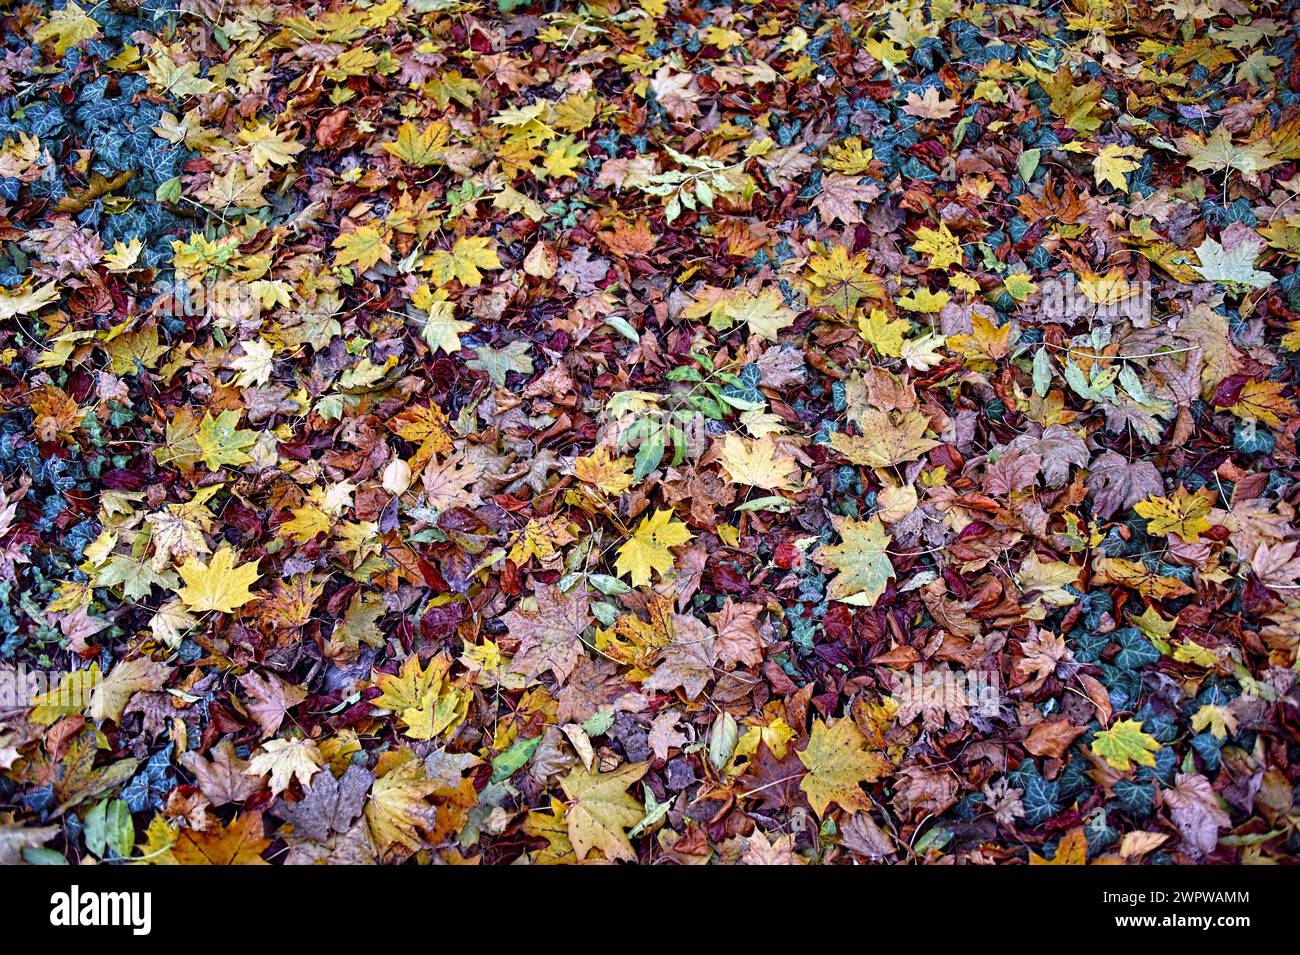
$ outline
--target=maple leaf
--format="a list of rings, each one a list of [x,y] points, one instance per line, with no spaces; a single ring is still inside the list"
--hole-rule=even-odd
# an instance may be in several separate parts
[[[578,169],[586,162],[587,143],[577,142],[568,137],[552,142],[543,160],[542,165],[548,179],[576,178]]]
[[[257,812],[247,812],[237,816],[227,827],[218,823],[203,831],[184,828],[171,848],[171,856],[179,865],[261,865],[268,864],[260,855],[271,845],[271,840],[265,837],[262,814]]]
[[[570,803],[566,815],[568,834],[577,859],[583,861],[593,849],[597,849],[609,860],[635,861],[636,854],[625,832],[645,815],[642,806],[625,791],[644,775],[648,767],[646,763],[626,764],[611,772],[591,771],[575,766],[561,782],[561,786]]]
[[[34,38],[38,43],[43,43],[51,39],[55,39],[55,54],[61,58],[68,49],[100,35],[100,24],[86,13],[84,9],[75,2],[69,2],[63,9],[51,11],[48,20],[35,31]]]
[[[714,634],[695,617],[676,614],[672,616],[672,639],[662,653],[662,658],[649,678],[642,683],[643,688],[667,691],[681,687],[689,700],[697,697],[714,676],[714,664],[717,658]]]
[[[781,835],[770,841],[764,833],[756,831],[747,839],[746,851],[741,858],[742,865],[801,865],[806,861],[795,853],[795,840],[792,834]]]
[[[863,219],[858,203],[869,204],[881,194],[880,188],[872,182],[861,183],[857,177],[835,174],[823,177],[821,190],[811,204],[818,212],[824,222],[831,224],[837,220],[846,225],[861,223]]]
[[[8,321],[17,316],[29,315],[58,300],[61,294],[56,283],[51,282],[39,287],[20,286],[18,291],[12,292],[7,289],[0,289],[0,321]]]
[[[251,672],[238,677],[239,686],[252,697],[246,704],[246,708],[261,729],[263,739],[274,736],[289,710],[307,698],[306,689],[286,683],[275,675],[264,676]]]
[[[404,123],[398,128],[395,142],[387,142],[380,144],[385,151],[406,163],[413,166],[424,167],[443,162],[443,155],[450,138],[450,128],[445,122],[437,121],[430,123],[422,131],[409,121]]]
[[[112,272],[129,272],[137,262],[144,247],[142,242],[137,238],[133,238],[127,242],[117,241],[109,252],[105,253],[104,260],[105,266]]]
[[[663,575],[674,567],[675,559],[669,548],[683,544],[692,539],[693,535],[685,525],[675,519],[672,509],[659,509],[650,517],[644,518],[633,534],[617,551],[616,570],[620,576],[628,576],[634,586],[639,587],[649,583],[653,574]]]
[[[851,436],[838,431],[831,434],[831,447],[857,465],[882,468],[915,460],[933,448],[939,446],[941,442],[924,437],[924,433],[929,427],[929,417],[919,412],[906,412],[897,416],[897,425],[889,413],[875,408],[868,408],[859,416],[860,436]]]
[[[121,722],[123,712],[132,697],[139,692],[155,691],[161,688],[172,671],[168,666],[154,662],[145,656],[120,662],[99,681],[92,691],[87,712],[92,719]]]
[[[502,269],[502,264],[489,238],[480,237],[463,237],[457,240],[450,251],[436,250],[429,254],[426,265],[434,282],[439,285],[445,285],[455,279],[466,287],[476,287],[484,281],[481,269]]]
[[[392,419],[387,426],[399,436],[420,446],[409,462],[412,469],[419,469],[436,454],[449,454],[454,448],[449,428],[449,422],[441,408],[432,403],[407,409]]]
[[[269,775],[272,795],[277,795],[284,791],[295,777],[304,787],[321,768],[321,755],[315,741],[307,739],[288,740],[284,739],[275,739],[264,743],[248,764],[245,773],[260,777]]]
[[[541,838],[547,840],[547,847],[530,855],[531,860],[540,865],[570,864],[576,861],[574,850],[569,837],[566,815],[567,808],[563,802],[553,797],[550,802],[550,813],[545,813],[535,810],[530,810],[521,828],[524,833],[535,838]]]
[[[717,633],[714,645],[720,660],[727,664],[759,665],[762,661],[765,641],[759,627],[759,618],[764,608],[760,603],[737,603],[728,595],[719,612],[708,615]]]
[[[1127,772],[1134,763],[1144,766],[1155,766],[1155,753],[1161,749],[1160,743],[1143,731],[1141,722],[1129,719],[1117,721],[1110,728],[1096,733],[1091,744],[1092,752],[1107,762],[1111,768],[1119,772]]]
[[[906,114],[928,119],[945,119],[952,115],[958,105],[955,101],[942,99],[939,89],[933,86],[927,86],[919,96],[915,91],[907,95],[902,111]]]
[[[174,563],[210,553],[210,548],[204,536],[204,530],[211,528],[211,519],[203,516],[207,509],[186,509],[169,505],[167,510],[148,515],[145,519],[152,529],[152,541],[156,552],[150,566],[155,572],[162,572]]]
[[[1112,451],[1104,451],[1091,464],[1087,464],[1086,451],[1084,447],[1084,463],[1089,469],[1087,487],[1093,499],[1094,511],[1100,519],[1107,519],[1117,511],[1131,507],[1139,501],[1154,494],[1164,493],[1164,482],[1159,472],[1150,461],[1129,462],[1126,458]]]
[[[379,228],[373,225],[365,225],[346,233],[341,234],[332,242],[332,247],[338,250],[334,260],[335,264],[342,266],[355,265],[360,272],[366,272],[381,262],[391,265],[391,256],[392,250],[387,237]]]
[[[255,598],[248,588],[259,579],[258,560],[236,565],[234,551],[230,546],[222,546],[206,565],[192,557],[179,567],[178,571],[186,585],[176,593],[189,609],[196,612],[214,611],[222,613],[231,613]]]
[[[1054,856],[1050,861],[1031,851],[1029,852],[1029,865],[1066,866],[1086,865],[1087,838],[1083,827],[1079,826],[1069,831],[1059,840]]]
[[[840,719],[831,728],[819,718],[814,722],[810,739],[804,749],[795,752],[808,771],[799,784],[818,816],[824,815],[831,804],[837,804],[851,815],[872,808],[873,800],[859,787],[861,782],[875,782],[887,772],[889,764],[877,754],[865,750],[866,739],[851,718]]]
[[[1110,144],[1103,147],[1093,159],[1094,180],[1099,184],[1109,184],[1115,189],[1127,192],[1129,188],[1124,174],[1141,168],[1140,159],[1144,156],[1146,151],[1139,147]]]
[[[451,665],[445,654],[433,658],[423,668],[417,654],[408,655],[398,676],[377,672],[371,677],[383,693],[371,701],[374,706],[395,712],[406,727],[406,735],[414,739],[429,740],[450,731],[463,720],[469,701],[468,695],[444,679]]]
[[[584,588],[577,588],[567,595],[554,586],[540,586],[535,591],[537,609],[534,613],[514,609],[502,617],[511,636],[518,637],[521,643],[511,664],[512,671],[534,676],[549,669],[561,685],[567,680],[584,654],[580,637],[592,620],[589,611],[589,598]]]
[[[1203,488],[1194,494],[1189,493],[1180,483],[1172,497],[1152,496],[1133,505],[1135,512],[1147,520],[1147,532],[1160,536],[1176,536],[1187,543],[1195,543],[1203,532],[1210,529],[1210,522],[1206,518],[1214,504],[1215,497],[1213,491]]]
[[[911,326],[907,321],[893,319],[882,309],[872,309],[868,315],[860,316],[858,322],[859,329],[864,339],[874,347],[878,354],[887,357],[901,357],[903,353],[904,339]]]
[[[257,442],[257,432],[237,428],[241,413],[234,410],[224,410],[214,419],[210,412],[206,412],[194,437],[199,453],[199,459],[213,472],[225,466],[238,466],[253,460],[245,451]]]
[[[1259,246],[1249,242],[1238,243],[1229,250],[1217,241],[1206,237],[1196,249],[1199,264],[1191,267],[1208,281],[1259,288],[1269,287],[1275,280],[1275,276],[1270,273],[1256,269],[1255,262],[1259,253]]]
[[[1296,541],[1282,542],[1272,545],[1265,541],[1260,541],[1250,559],[1251,569],[1265,586],[1281,591],[1291,590],[1300,578],[1300,559],[1297,555],[1300,543]]]
[[[938,231],[924,226],[916,230],[916,241],[912,248],[916,253],[930,255],[929,269],[945,270],[954,264],[959,266],[963,263],[964,253],[956,237],[949,229],[946,223],[940,222]]]
[[[438,781],[428,778],[422,762],[409,756],[374,780],[364,812],[373,844],[383,858],[391,860],[405,856],[419,849],[423,843],[420,830],[432,828],[434,809],[426,800],[438,787]]]
[[[999,326],[995,325],[982,313],[976,312],[972,317],[972,333],[948,336],[947,345],[963,354],[968,360],[969,367],[978,371],[988,371],[996,367],[998,362],[1008,354],[1010,323]]]
[[[832,515],[832,523],[841,540],[841,544],[821,546],[813,555],[818,564],[840,572],[830,581],[827,592],[828,599],[859,606],[874,606],[896,573],[886,551],[892,537],[885,533],[883,523],[875,515],[865,522],[838,515]]]
[[[241,130],[239,134],[239,140],[249,147],[255,165],[260,169],[268,165],[285,166],[292,165],[296,156],[305,150],[305,145],[286,138],[287,134],[266,123],[261,123],[252,127]]]
[[[1271,156],[1272,146],[1267,140],[1259,140],[1243,145],[1234,144],[1227,124],[1221,124],[1206,138],[1194,133],[1177,139],[1176,145],[1189,159],[1188,166],[1199,171],[1219,171],[1238,170],[1249,182],[1258,182],[1258,173],[1277,165],[1278,160]]]
[[[248,767],[248,762],[237,755],[233,743],[225,738],[210,749],[211,759],[206,758],[198,752],[191,751],[181,754],[179,761],[195,778],[204,795],[215,808],[234,802],[241,803],[263,787],[259,779],[251,778],[245,771]]]
[[[323,843],[332,832],[341,833],[349,831],[356,819],[362,815],[367,796],[375,780],[374,775],[361,766],[351,765],[337,780],[332,772],[315,773],[310,786],[304,786],[304,799],[290,804],[279,802],[271,812],[293,824],[295,835]]]
[[[1060,561],[1041,561],[1035,552],[1031,551],[1015,575],[1015,580],[1029,601],[1025,614],[1031,619],[1042,619],[1048,611],[1039,605],[1045,603],[1055,607],[1070,606],[1077,600],[1076,595],[1064,588],[1077,585],[1082,568]]]
[[[239,372],[235,382],[241,387],[247,387],[257,384],[266,384],[274,370],[274,348],[261,338],[242,342],[243,354],[231,360],[230,367]]]
[[[832,247],[811,257],[808,264],[811,272],[806,279],[812,291],[810,304],[826,306],[847,317],[863,298],[883,298],[884,290],[879,278],[867,270],[868,262],[864,255],[857,254],[850,256],[847,250],[839,246]]]
[[[653,719],[647,741],[652,751],[659,759],[667,761],[672,748],[680,748],[689,742],[688,737],[677,729],[681,715],[676,709],[664,709]]]
[[[734,434],[729,434],[723,439],[719,462],[731,479],[736,483],[769,490],[796,488],[799,471],[797,463],[789,456],[778,453],[773,440],[769,435],[751,442]]]
[[[1253,380],[1245,383],[1238,393],[1236,401],[1228,407],[1231,412],[1241,418],[1262,421],[1265,425],[1276,428],[1282,427],[1283,419],[1292,417],[1295,413],[1295,405],[1282,394],[1285,387],[1282,382]]]
[[[780,331],[795,322],[796,313],[785,305],[779,290],[775,288],[767,288],[754,295],[745,292],[735,297],[725,297],[710,324],[716,328],[728,328],[735,322],[741,322],[747,325],[751,332],[771,342],[777,342]]]
[[[497,349],[486,346],[475,347],[476,357],[465,364],[467,368],[486,372],[493,383],[500,387],[505,386],[507,375],[511,372],[530,374],[534,369],[533,360],[529,354],[530,346],[527,340],[512,341],[503,348]]]
[[[581,482],[594,486],[606,495],[616,496],[623,493],[632,483],[631,469],[634,460],[625,456],[612,457],[609,447],[599,444],[590,454],[574,460],[574,474]]]
[[[1150,569],[1144,563],[1131,561],[1121,558],[1103,558],[1097,570],[1112,581],[1131,587],[1150,600],[1167,599],[1195,592],[1179,578],[1164,576]]]
[[[458,352],[461,347],[460,335],[470,331],[474,328],[472,323],[459,320],[454,317],[455,307],[444,289],[430,290],[427,285],[421,285],[412,299],[412,305],[426,313],[422,336],[431,349],[440,350],[449,355]]]
[[[270,174],[264,171],[250,177],[245,171],[242,164],[234,163],[221,175],[213,175],[208,184],[197,195],[204,203],[222,210],[233,208],[258,209],[270,204],[261,192],[270,185]]]
[[[1182,836],[1184,844],[1195,858],[1214,852],[1218,845],[1218,830],[1232,826],[1231,817],[1223,810],[1209,780],[1196,773],[1179,773],[1175,778],[1175,786],[1162,792],[1162,799],[1170,808],[1171,818]]]

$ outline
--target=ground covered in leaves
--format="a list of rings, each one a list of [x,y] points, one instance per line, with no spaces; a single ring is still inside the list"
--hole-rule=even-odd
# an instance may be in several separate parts
[[[1296,5],[1224,0],[1065,3],[422,0],[245,3],[0,3],[0,862],[838,863],[1278,863],[1298,854],[1300,578],[1295,396],[1300,332],[1300,81]]]

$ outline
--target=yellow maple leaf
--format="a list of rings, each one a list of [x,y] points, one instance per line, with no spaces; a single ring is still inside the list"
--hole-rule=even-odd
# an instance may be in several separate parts
[[[1117,267],[1108,271],[1104,276],[1085,270],[1080,274],[1077,288],[1089,301],[1099,305],[1112,306],[1128,299],[1139,293],[1140,289],[1138,285],[1129,283],[1122,268]]]
[[[399,437],[420,445],[410,462],[412,470],[418,470],[436,454],[446,454],[454,450],[447,417],[435,402],[428,405],[410,408],[393,418],[388,425]]]
[[[13,292],[6,289],[0,289],[0,321],[6,321],[16,316],[31,314],[59,299],[60,293],[58,283],[50,282],[38,288],[23,286]]]
[[[925,288],[917,287],[909,293],[896,299],[896,305],[908,310],[923,313],[939,313],[951,299],[951,294],[943,290],[935,292]]]
[[[234,551],[230,546],[223,546],[213,556],[206,566],[192,557],[177,569],[186,585],[176,593],[190,610],[197,612],[212,611],[231,613],[256,597],[248,588],[261,577],[257,570],[258,560],[236,565]]]
[[[364,812],[374,847],[385,861],[400,859],[419,849],[423,845],[419,830],[432,828],[433,822],[433,808],[425,799],[439,787],[437,781],[428,778],[422,762],[408,752],[402,753],[406,758],[374,781]]]
[[[1110,767],[1118,772],[1127,772],[1134,763],[1144,766],[1155,766],[1155,753],[1161,749],[1161,744],[1142,730],[1142,722],[1130,719],[1117,721],[1109,729],[1100,731],[1095,734],[1090,748],[1095,755],[1105,760]]]
[[[998,361],[1007,355],[1011,326],[1009,322],[1002,326],[996,326],[986,317],[976,311],[972,317],[972,333],[949,336],[946,341],[949,347],[963,355],[972,370],[986,372],[994,370]]]
[[[456,241],[451,250],[436,250],[429,255],[426,264],[435,283],[442,286],[456,279],[468,287],[477,287],[483,280],[482,269],[499,269],[503,267],[490,239],[483,237],[462,237]]]
[[[435,121],[421,130],[409,121],[404,123],[398,128],[396,141],[381,143],[382,147],[385,151],[408,164],[421,167],[433,165],[443,161],[443,153],[450,137],[450,127],[444,121]]]
[[[811,271],[806,280],[810,288],[810,305],[828,307],[847,317],[863,298],[884,298],[884,289],[879,278],[868,271],[869,261],[861,253],[850,256],[846,248],[834,246],[813,256],[808,264]]]
[[[563,802],[551,796],[549,813],[544,813],[538,810],[530,810],[521,828],[524,833],[535,838],[544,838],[548,844],[545,848],[533,852],[530,857],[534,863],[542,865],[570,864],[577,860],[569,835],[566,817],[568,809]]]
[[[724,437],[719,462],[734,483],[770,490],[795,488],[799,475],[799,467],[792,457],[778,453],[773,438],[767,436],[751,441],[732,433]]]
[[[411,299],[411,304],[425,312],[427,316],[422,335],[427,344],[435,351],[440,349],[447,354],[458,352],[461,347],[460,335],[473,329],[473,323],[459,320],[454,317],[454,305],[445,289],[430,290],[428,286],[422,284]]]
[[[355,265],[360,272],[365,272],[380,262],[391,263],[391,248],[385,235],[376,225],[367,225],[337,236],[331,247],[338,250],[333,263],[340,266]]]
[[[128,242],[116,241],[113,247],[104,257],[104,263],[110,272],[129,272],[138,260],[143,248],[143,242],[137,238],[131,238]]]
[[[631,485],[631,468],[634,460],[626,456],[612,457],[609,448],[604,445],[598,445],[591,454],[577,458],[574,462],[574,474],[579,480],[600,490],[603,494],[613,496],[621,494]]]
[[[1015,575],[1016,582],[1025,596],[1027,603],[1025,614],[1029,619],[1042,620],[1046,615],[1047,611],[1043,604],[1059,607],[1072,605],[1078,598],[1065,587],[1076,586],[1082,569],[1063,561],[1041,561],[1035,551],[1030,552]]]
[[[932,269],[943,270],[953,265],[961,265],[963,261],[963,253],[960,243],[945,223],[940,223],[938,231],[923,226],[916,231],[917,240],[911,248],[919,254],[925,254],[931,256],[928,268]]]
[[[1139,169],[1141,165],[1140,161],[1147,152],[1140,147],[1110,144],[1103,147],[1092,162],[1094,179],[1098,185],[1105,183],[1120,191],[1128,192],[1129,188],[1124,174]]]
[[[295,156],[306,148],[303,144],[284,138],[282,133],[269,124],[261,123],[251,128],[240,130],[239,140],[250,147],[250,151],[254,164],[259,170],[269,165],[285,166],[293,163]]]
[[[648,763],[635,763],[622,766],[611,772],[589,771],[576,765],[561,782],[562,789],[571,802],[565,815],[569,838],[578,860],[584,860],[592,849],[599,849],[607,860],[635,861],[636,856],[624,830],[637,824],[645,813],[642,805],[627,792],[627,788],[641,778],[648,768]]]
[[[694,537],[684,523],[677,521],[671,509],[660,509],[652,516],[643,519],[631,538],[619,548],[615,567],[619,575],[628,575],[634,586],[640,587],[650,582],[653,573],[663,574],[673,568],[675,559],[669,548],[690,541]]]
[[[1058,842],[1054,857],[1050,861],[1030,850],[1029,857],[1029,865],[1066,866],[1085,865],[1087,844],[1085,830],[1081,826],[1073,829],[1064,835]]]
[[[466,714],[470,695],[445,679],[451,661],[444,655],[435,656],[422,668],[418,655],[412,654],[406,660],[397,676],[376,672],[372,674],[372,680],[384,692],[372,701],[372,705],[395,712],[406,727],[405,734],[410,738],[424,740],[433,739],[460,724]]]
[[[863,337],[882,357],[902,357],[905,334],[910,330],[910,324],[906,321],[891,318],[883,309],[872,309],[868,315],[860,315],[858,321],[859,329]]]
[[[1283,395],[1284,384],[1270,380],[1258,381],[1251,380],[1241,388],[1235,403],[1227,409],[1240,418],[1258,420],[1271,427],[1281,427],[1283,418],[1289,418],[1295,414],[1295,408],[1292,402]]]
[[[1147,529],[1149,533],[1161,536],[1175,535],[1187,543],[1195,543],[1201,534],[1212,526],[1206,517],[1213,506],[1215,497],[1213,491],[1203,488],[1194,494],[1190,493],[1180,484],[1172,497],[1152,496],[1134,505],[1135,512],[1148,521]]]
[[[887,412],[870,407],[859,416],[861,436],[852,436],[839,432],[832,432],[831,447],[856,465],[883,468],[917,459],[942,442],[923,437],[929,426],[929,418],[921,412],[910,411],[897,416],[897,424]]]
[[[797,313],[785,306],[779,288],[769,287],[755,295],[745,292],[722,299],[721,321],[710,321],[714,328],[728,328],[735,322],[742,322],[748,326],[751,333],[759,336],[770,342],[776,342],[780,331],[794,322]]]
[[[861,521],[839,515],[831,515],[834,528],[841,538],[841,544],[823,546],[813,553],[814,560],[821,566],[834,569],[839,572],[830,582],[827,592],[828,599],[858,606],[873,606],[884,592],[889,580],[897,576],[886,551],[891,539],[879,517],[873,515],[868,521]]]
[[[85,40],[98,36],[100,32],[99,23],[91,17],[75,2],[69,2],[63,9],[50,11],[48,20],[35,31],[34,38],[38,44],[51,39],[55,39],[55,53],[61,58],[69,48]]]
[[[554,514],[547,517],[530,519],[522,530],[516,536],[508,555],[509,560],[521,567],[534,555],[541,561],[548,560],[560,552],[562,546],[573,542],[575,538],[569,529],[569,519],[562,514]]]
[[[586,160],[584,155],[587,149],[587,143],[575,143],[571,137],[565,137],[551,145],[543,160],[542,164],[548,177],[552,179],[569,178],[576,178],[578,170]]]
[[[321,767],[322,757],[316,742],[309,739],[272,739],[263,744],[259,752],[250,760],[245,773],[255,776],[269,776],[272,795],[278,795],[286,789],[295,777],[304,787]]]
[[[843,718],[829,728],[821,718],[815,720],[807,747],[795,753],[808,771],[801,780],[800,787],[807,795],[810,804],[818,815],[823,815],[833,802],[851,814],[871,808],[872,800],[860,787],[860,783],[877,781],[889,766],[883,756],[865,750],[866,739],[852,719]]]
[[[194,436],[194,442],[199,452],[198,457],[213,472],[225,466],[236,466],[251,462],[251,458],[245,451],[256,443],[257,436],[255,431],[237,428],[240,412],[229,408],[213,418],[210,412],[206,412]]]
[[[1009,274],[1004,278],[1003,285],[1008,294],[1017,302],[1024,302],[1031,293],[1037,289],[1037,285],[1032,281],[1028,275],[1022,272],[1014,272]]]
[[[332,527],[332,522],[328,516],[317,507],[309,505],[292,509],[293,518],[279,526],[279,530],[285,536],[300,543],[312,540],[320,533],[329,533]]]
[[[1140,562],[1129,561],[1122,558],[1102,558],[1098,563],[1097,571],[1111,582],[1130,587],[1150,600],[1161,600],[1193,593],[1194,589],[1185,584],[1181,579],[1163,576],[1149,569]]]

